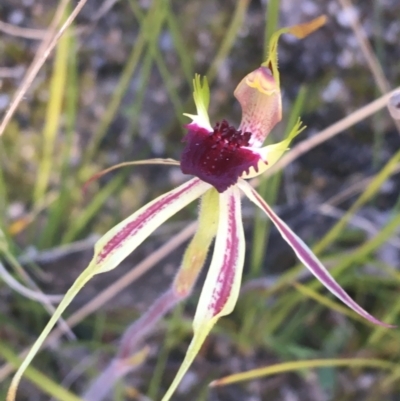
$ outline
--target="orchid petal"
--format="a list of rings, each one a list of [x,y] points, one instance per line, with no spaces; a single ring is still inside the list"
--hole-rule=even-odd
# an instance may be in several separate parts
[[[241,202],[238,187],[232,187],[220,195],[220,210],[217,236],[211,265],[204,284],[193,323],[194,335],[184,360],[173,382],[161,401],[169,400],[193,361],[207,336],[219,318],[232,312],[238,298],[243,268],[245,249],[245,244],[241,213]]]
[[[206,77],[201,78],[199,74],[196,74],[193,81],[193,85],[194,89],[193,96],[197,111],[197,115],[187,114],[183,114],[193,120],[189,127],[192,125],[205,129],[210,132],[212,132],[212,128],[209,119],[208,112],[208,108],[210,99],[210,95],[209,86]]]
[[[263,210],[272,221],[282,236],[295,252],[297,256],[317,279],[332,293],[351,309],[369,321],[375,324],[386,327],[394,327],[376,319],[356,303],[344,290],[336,281],[304,242],[287,226],[254,189],[251,185],[241,179],[238,184],[240,188],[250,200]]]
[[[131,355],[135,348],[161,318],[177,304],[190,295],[200,272],[206,260],[209,248],[217,232],[217,228],[219,209],[218,205],[219,201],[219,197],[217,192],[213,187],[202,196],[198,221],[198,227],[184,254],[181,265],[172,285],[172,288],[158,298],[147,311],[126,330],[121,340],[118,358],[124,359]]]
[[[217,232],[219,208],[219,197],[216,189],[212,188],[202,196],[200,207],[197,230],[186,250],[180,267],[173,283],[172,287],[155,300],[147,311],[137,320],[127,328],[121,339],[117,357],[109,365],[92,383],[84,395],[84,400],[98,399],[99,392],[105,395],[109,392],[116,382],[131,371],[136,366],[131,363],[132,356],[136,355],[138,347],[159,321],[178,304],[190,295],[206,259],[209,248]]]
[[[49,333],[61,315],[83,286],[96,274],[112,270],[149,236],[153,231],[174,214],[212,187],[196,178],[159,197],[143,207],[126,219],[110,230],[96,243],[94,256],[89,265],[76,280],[68,291],[39,337],[17,371],[12,381],[7,397],[7,401],[14,401],[18,384],[25,370],[29,365]]]
[[[96,274],[113,269],[150,235],[153,231],[169,218],[212,187],[196,178],[189,181],[175,189],[157,198],[143,207],[138,211],[118,224],[110,230],[99,240],[95,246],[95,255],[92,262],[96,270]]]
[[[326,20],[326,16],[322,16],[307,23],[281,29],[272,35],[269,44],[269,54],[266,61],[257,69],[244,77],[237,87],[234,93],[242,108],[242,120],[239,129],[243,132],[252,132],[250,144],[254,147],[260,147],[274,126],[282,119],[282,110],[280,86],[280,79],[278,67],[278,40],[283,33],[289,33],[299,38],[303,38],[324,24]]]
[[[203,287],[194,319],[194,330],[198,330],[208,321],[214,319],[214,324],[219,317],[227,315],[232,312],[236,303],[239,293],[243,268],[245,251],[245,243],[242,218],[241,213],[241,202],[240,193],[237,187],[235,186],[220,195],[220,215],[217,235],[213,257],[209,271]]]
[[[290,132],[286,139],[278,143],[265,146],[261,148],[246,148],[251,150],[259,155],[260,159],[258,163],[257,169],[251,167],[248,173],[244,173],[241,178],[249,179],[257,176],[263,173],[274,165],[289,148],[291,141],[306,128],[302,123],[300,118]]]

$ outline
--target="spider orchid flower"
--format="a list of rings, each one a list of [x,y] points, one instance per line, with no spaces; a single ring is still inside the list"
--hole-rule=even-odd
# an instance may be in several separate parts
[[[81,288],[96,274],[112,270],[147,238],[152,232],[169,218],[197,198],[202,198],[197,231],[185,252],[181,266],[172,285],[173,303],[186,296],[191,292],[215,236],[215,243],[211,264],[202,290],[193,323],[194,334],[185,358],[173,382],[162,400],[169,400],[194,359],[207,336],[219,318],[232,312],[238,298],[245,255],[245,242],[241,211],[241,192],[265,212],[302,262],[323,285],[349,307],[372,323],[389,327],[372,316],[351,299],[325,268],[308,247],[277,215],[245,179],[260,175],[273,165],[287,149],[292,139],[304,129],[299,120],[286,139],[279,143],[262,147],[263,142],[272,129],[281,119],[281,98],[277,56],[277,43],[281,34],[290,33],[301,39],[325,23],[325,17],[320,17],[308,23],[281,29],[272,36],[269,45],[269,57],[260,67],[246,76],[239,84],[234,93],[242,108],[242,120],[238,130],[225,121],[211,125],[207,111],[209,103],[209,89],[206,79],[194,78],[194,99],[197,110],[197,115],[188,115],[193,121],[187,125],[188,133],[184,139],[185,145],[180,164],[183,173],[196,176],[184,184],[152,201],[107,232],[97,243],[92,261],[70,289],[15,375],[10,388],[7,401],[14,401],[17,387],[22,375],[61,314]],[[121,358],[128,358],[129,354],[122,351]]]

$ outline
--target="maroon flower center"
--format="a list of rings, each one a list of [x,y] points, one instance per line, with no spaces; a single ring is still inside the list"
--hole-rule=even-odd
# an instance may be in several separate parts
[[[206,182],[214,186],[220,193],[224,192],[227,188],[236,183],[239,177],[253,167],[257,170],[258,163],[261,157],[258,154],[244,147],[249,146],[249,141],[251,137],[251,133],[237,130],[226,121],[224,120],[220,123],[216,123],[213,132],[209,132],[205,129],[192,124],[188,126],[189,130],[184,139],[186,145],[181,158],[181,169],[184,174],[194,175]]]

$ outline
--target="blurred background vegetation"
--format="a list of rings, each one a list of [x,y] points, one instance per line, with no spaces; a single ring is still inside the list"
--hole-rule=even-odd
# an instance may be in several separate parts
[[[149,200],[186,180],[175,166],[139,166],[111,172],[82,191],[84,183],[97,172],[119,162],[157,157],[179,158],[187,120],[181,113],[195,111],[191,97],[193,73],[206,74],[211,84],[211,121],[226,119],[238,126],[241,111],[232,94],[239,80],[262,62],[269,36],[277,27],[300,23],[326,13],[329,24],[301,42],[285,35],[280,42],[280,67],[285,117],[268,140],[279,140],[300,114],[308,127],[295,143],[313,136],[381,95],[382,91],[400,85],[400,9],[396,0],[370,2],[337,0],[273,0],[265,1],[89,0],[39,72],[0,139],[0,400],[4,398],[18,354],[31,344],[44,327],[52,306],[29,299],[9,287],[5,270],[31,290],[62,295],[91,258],[94,241],[101,234]],[[234,313],[219,323],[175,396],[175,400],[400,400],[400,332],[368,325],[327,294],[297,264],[295,256],[261,214],[246,202],[244,212],[248,254],[242,295]],[[258,183],[260,191],[282,217],[314,249],[356,301],[385,322],[398,324],[400,311],[399,282],[400,214],[399,131],[384,108],[303,155],[280,172]],[[177,268],[188,236],[175,237],[195,218],[197,205],[191,205],[161,228],[115,271],[96,277],[76,299],[66,315],[71,331],[66,335],[57,334],[35,360],[21,387],[20,400],[77,400],[91,378],[96,377],[116,351],[119,336],[169,284]],[[77,2],[42,0],[3,0],[0,5],[0,116],[4,114],[58,11],[64,21]],[[110,399],[159,400],[179,367],[191,336],[191,324],[198,292],[161,323],[148,340],[149,357],[119,385]],[[323,367],[304,366],[295,371],[222,387],[208,388],[208,382],[225,375],[280,363],[322,358],[370,359],[371,363],[356,367],[330,365]],[[371,70],[366,57],[372,57],[385,82]]]

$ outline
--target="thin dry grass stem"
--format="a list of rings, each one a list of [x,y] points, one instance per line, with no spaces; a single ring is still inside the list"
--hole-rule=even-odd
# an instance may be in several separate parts
[[[82,397],[85,401],[102,401],[105,396],[109,393],[116,382],[136,368],[138,366],[131,363],[132,355],[139,351],[143,341],[147,336],[155,327],[159,321],[179,303],[184,299],[178,296],[171,288],[163,294],[150,306],[149,310],[127,328],[123,334],[117,354],[110,362],[109,364],[95,380],[91,384]]]
[[[174,291],[171,287],[155,301],[151,305],[147,312],[129,326],[125,331],[122,336],[118,352],[116,358],[121,360],[129,358],[132,354],[134,352],[138,350],[137,348],[141,343],[145,336],[151,332],[155,325],[159,320],[182,300]]]
[[[23,286],[17,281],[3,268],[2,277],[7,284],[12,288],[24,295],[29,295],[38,298],[38,294],[43,294],[40,301],[47,312],[51,315],[56,311],[52,303],[53,299],[48,299],[47,297],[36,283],[23,268],[20,263],[12,254],[9,249],[8,244],[3,233],[0,229],[0,255],[2,254],[6,257],[9,264],[13,267],[15,271],[30,288]],[[67,324],[64,319],[60,319],[57,325],[61,330],[61,333],[66,335],[71,340],[75,340],[76,338],[74,334]],[[36,296],[32,295],[36,292]]]
[[[399,87],[389,93],[384,95],[359,109],[311,137],[299,143],[289,152],[285,155],[272,167],[264,173],[264,177],[273,175],[278,171],[282,169],[295,160],[315,147],[321,144],[354,125],[372,115],[383,108],[387,106],[389,101],[396,92],[400,91],[400,87]],[[257,185],[259,180],[258,178],[251,180],[252,185]]]
[[[369,68],[372,74],[376,84],[383,95],[389,92],[391,88],[389,83],[386,78],[380,63],[373,50],[364,29],[360,23],[359,19],[355,15],[350,19],[350,23],[359,45],[366,60]],[[339,0],[343,9],[347,9],[349,10],[354,7],[351,0]],[[393,118],[396,126],[400,135],[400,122]]]
[[[39,251],[35,249],[29,249],[28,252],[19,257],[18,260],[21,264],[36,263],[56,263],[62,258],[73,253],[80,252],[93,249],[93,247],[100,237],[99,235],[93,234],[86,238],[75,242],[59,246],[51,249]]]
[[[324,204],[332,206],[336,206],[352,197],[361,192],[367,187],[376,176],[367,177],[363,179],[358,181],[346,188],[342,191],[328,199]],[[393,170],[392,175],[398,174],[400,171],[400,163]]]
[[[44,30],[37,29],[25,28],[10,24],[0,20],[0,31],[8,35],[34,40],[42,40],[46,38],[48,31]]]
[[[55,46],[60,38],[76,17],[87,1],[88,0],[80,0],[75,8],[63,24],[59,30],[55,33],[56,29],[62,18],[66,7],[68,3],[68,0],[61,0],[55,14],[52,22],[48,30],[48,34],[40,46],[30,66],[23,79],[21,84],[15,94],[10,106],[7,110],[0,125],[0,136],[3,134],[9,121],[12,117],[23,97],[30,86],[33,80]]]
[[[39,302],[43,304],[50,303],[58,303],[63,297],[63,295],[47,295],[39,291],[33,290],[25,286],[20,283],[11,275],[0,261],[0,276],[3,281],[12,289],[17,292],[21,295],[29,299]]]
[[[98,9],[96,13],[92,16],[91,20],[92,22],[96,22],[99,20],[111,10],[111,8],[120,0],[104,0],[104,1]]]
[[[118,360],[114,359],[102,372],[97,379],[92,392],[92,387],[83,397],[82,395],[82,400],[89,401],[102,401],[108,394],[112,388],[115,383],[122,378],[127,374],[133,371],[133,370],[139,366],[136,364],[128,364],[123,361]]]
[[[390,86],[384,74],[381,66],[378,59],[377,59],[369,42],[366,34],[357,17],[355,15],[350,18],[350,23],[359,45],[367,62],[376,84],[383,95],[391,90]],[[343,9],[347,9],[350,10],[354,8],[351,0],[339,0]]]
[[[389,100],[388,105],[389,111],[393,119],[394,119],[400,123],[400,92],[397,92],[393,94]]]
[[[61,382],[58,384],[62,387],[69,390],[74,383],[94,366],[96,362],[98,357],[99,351],[95,351],[92,353],[82,357],[68,372],[63,378]],[[58,401],[58,398],[53,397],[48,401]]]
[[[197,223],[192,223],[183,230],[175,235],[166,243],[137,265],[123,276],[113,283],[82,307],[71,315],[66,321],[69,326],[73,327],[89,315],[97,310],[129,285],[136,281],[140,277],[148,271],[155,265],[190,238],[194,234]],[[59,327],[52,332],[44,343],[43,347],[48,347],[60,338],[63,333]],[[10,374],[14,371],[14,367],[10,364],[4,364],[0,369],[0,383]],[[28,347],[18,355],[21,359],[25,357],[29,351],[30,347]]]
[[[355,214],[349,218],[348,224],[360,229],[373,236],[377,235],[381,227],[377,226],[368,219],[359,215]],[[318,212],[322,214],[333,218],[339,220],[345,216],[346,212],[328,204],[324,203],[318,207]],[[397,236],[393,236],[387,240],[387,243],[399,249],[400,249],[400,238]]]

